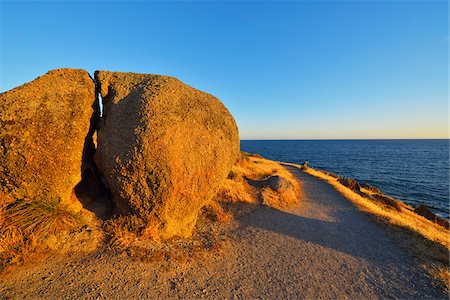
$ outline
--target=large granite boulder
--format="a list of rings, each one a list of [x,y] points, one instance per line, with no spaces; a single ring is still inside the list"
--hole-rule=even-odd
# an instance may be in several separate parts
[[[232,116],[220,101],[211,95],[193,88],[172,77],[156,75],[97,71],[94,76],[100,88],[103,105],[103,116],[98,132],[98,148],[95,155],[95,160],[98,168],[106,180],[118,209],[125,214],[136,214],[153,224],[159,224],[158,231],[160,239],[167,239],[174,236],[189,236],[195,224],[199,210],[216,192],[220,184],[227,176],[239,153],[239,139],[237,126]]]
[[[67,69],[57,69],[50,72],[30,82],[6,92],[0,94],[0,198],[1,202],[9,202],[22,199],[38,201],[43,200],[55,200],[67,204],[69,208],[77,211],[81,209],[81,205],[73,194],[73,189],[81,181],[81,169],[83,152],[90,125],[90,121],[94,111],[93,107],[96,100],[94,82],[87,72],[83,70]]]

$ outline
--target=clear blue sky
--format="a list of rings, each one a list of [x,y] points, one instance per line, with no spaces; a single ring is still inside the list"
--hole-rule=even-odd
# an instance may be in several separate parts
[[[448,138],[448,45],[449,41],[448,18],[448,1],[362,1],[218,2],[150,2],[130,1],[72,2],[2,1],[1,6],[1,91],[5,91],[33,79],[51,69],[64,67],[83,68],[92,73],[98,69],[171,75],[197,88],[215,95],[225,103],[237,121],[242,139],[409,138]]]

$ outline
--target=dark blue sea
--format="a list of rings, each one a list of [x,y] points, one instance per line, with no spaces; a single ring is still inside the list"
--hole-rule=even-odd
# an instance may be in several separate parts
[[[307,161],[311,167],[323,169],[344,176],[356,179],[360,183],[366,182],[377,187],[384,193],[414,206],[425,204],[433,211],[441,216],[449,218],[449,139],[445,140],[245,140],[241,141],[241,150],[253,153],[257,153],[272,160],[290,162],[300,164]]]

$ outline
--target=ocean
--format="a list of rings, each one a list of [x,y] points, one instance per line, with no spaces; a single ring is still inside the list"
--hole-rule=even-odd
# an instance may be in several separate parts
[[[241,150],[252,153],[256,153],[272,160],[290,162],[300,164],[307,161],[311,167],[322,169],[347,177],[353,178],[361,183],[366,182],[378,188],[384,193],[413,206],[423,204],[442,217],[449,218],[449,139],[443,140],[241,140]]]

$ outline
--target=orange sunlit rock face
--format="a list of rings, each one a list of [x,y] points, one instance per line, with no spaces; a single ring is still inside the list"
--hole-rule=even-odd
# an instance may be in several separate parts
[[[93,105],[96,100],[95,93],[95,84],[86,71],[71,69],[58,69],[50,72],[28,83],[1,94],[0,101],[0,195],[8,195],[8,201],[19,199],[37,200],[41,199],[59,201],[69,205],[74,210],[80,210],[81,206],[75,197],[71,197],[74,188],[81,179],[81,166],[85,139],[88,134],[91,118],[94,112]]]
[[[213,196],[229,172],[239,153],[239,138],[237,126],[232,116],[219,100],[208,94],[193,88],[172,77],[143,74],[97,71],[95,75],[103,98],[104,116],[98,132],[98,147],[95,157],[96,164],[105,177],[117,206],[122,213],[135,213],[151,222],[157,220],[159,235],[163,240],[175,236],[187,236],[191,234],[200,208]]]

